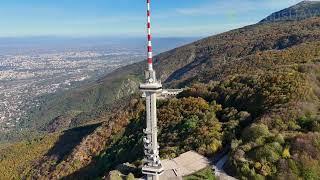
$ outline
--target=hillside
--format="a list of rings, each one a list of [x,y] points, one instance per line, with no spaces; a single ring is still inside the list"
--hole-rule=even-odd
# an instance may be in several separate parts
[[[264,23],[282,21],[293,21],[306,19],[312,17],[319,17],[320,15],[320,2],[318,1],[313,1],[305,0],[293,6],[280,11],[274,13],[269,16],[261,21],[260,23]]]
[[[250,55],[260,51],[274,50],[275,49],[280,50],[305,42],[313,41],[319,37],[319,34],[308,31],[316,31],[319,27],[317,22],[309,23],[304,25],[299,21],[296,25],[291,22],[276,20],[273,24],[264,23],[246,27],[204,39],[188,45],[161,54],[155,57],[155,67],[161,79],[166,87],[184,87],[193,78],[198,78],[199,80],[203,77],[212,80],[221,79],[221,71],[228,67],[228,62]],[[62,115],[76,119],[97,109],[104,108],[116,100],[129,95],[137,91],[137,86],[143,77],[141,73],[145,65],[143,61],[135,64],[124,67],[117,70],[95,82],[84,85],[78,89],[65,92],[61,94],[51,95],[41,98],[42,103],[40,107],[33,108],[29,111],[29,115],[21,125],[21,127],[42,130],[53,119]],[[304,1],[283,11],[300,11],[304,13],[299,14],[295,14],[294,18],[305,19],[306,12],[320,12],[320,2],[312,1]],[[271,22],[266,18],[260,22]],[[284,15],[288,13],[278,13]],[[278,29],[279,24],[282,27]],[[268,17],[275,16],[273,14]],[[271,30],[274,34],[270,33]]]
[[[275,50],[273,49],[281,50],[304,42],[315,41],[320,35],[309,31],[316,31],[319,27],[316,21],[312,23],[302,24],[299,21],[297,25],[289,22],[276,20],[274,24],[261,24],[247,27],[210,37],[185,46],[161,54],[156,57],[155,67],[162,81],[165,82],[165,86],[169,87],[185,86],[182,82],[196,75],[205,77],[207,72],[211,75],[209,78],[219,79],[218,75],[227,66],[227,62],[253,54],[260,51]],[[38,108],[33,109],[28,113],[30,115],[22,126],[27,127],[40,129],[56,117],[63,115],[74,117],[80,113],[86,113],[104,106],[111,103],[115,100],[122,98],[137,91],[137,85],[142,79],[142,73],[145,63],[141,62],[121,68],[95,82],[83,86],[75,90],[52,96],[47,96],[42,98],[43,104]],[[299,20],[307,18],[305,14],[311,14],[315,15],[320,12],[320,2],[314,1],[304,1],[285,10],[273,14],[268,17],[270,17],[280,14],[287,18],[286,14]],[[293,15],[284,12],[301,12]],[[260,22],[270,22],[267,17]],[[201,76],[198,72],[204,72]],[[282,26],[278,30],[278,26]]]
[[[160,101],[158,107],[160,152],[161,158],[172,158],[191,149],[210,157],[226,147],[230,147],[228,167],[229,173],[241,179],[315,179],[319,178],[320,147],[320,17],[313,17],[293,22],[288,21],[260,23],[206,38],[185,46],[158,55],[155,59],[155,68],[166,87],[189,87],[176,98]],[[128,170],[138,176],[142,158],[142,132],[144,121],[144,103],[136,92],[129,96],[125,95],[136,91],[132,90],[107,100],[94,99],[98,102],[103,101],[99,107],[85,108],[71,117],[66,115],[58,117],[49,123],[50,128],[46,129],[51,132],[68,129],[64,131],[46,135],[44,139],[37,141],[41,144],[48,143],[48,148],[44,148],[36,143],[18,145],[27,148],[32,155],[23,166],[11,163],[18,152],[11,151],[17,144],[2,149],[0,165],[5,168],[10,164],[10,172],[0,171],[6,177],[19,175],[23,178],[38,179],[48,179],[98,178],[107,175],[109,171],[117,168],[120,163],[131,162],[133,167]],[[98,89],[107,99],[108,93],[121,87],[113,84],[127,84],[128,79],[134,79],[135,84],[140,79],[145,63],[141,62],[117,70],[89,87],[84,87],[76,92],[69,92],[67,102],[85,102],[92,89]],[[41,108],[50,109],[61,105],[54,100]],[[64,119],[69,119],[66,125]],[[78,109],[71,106],[73,111]]]

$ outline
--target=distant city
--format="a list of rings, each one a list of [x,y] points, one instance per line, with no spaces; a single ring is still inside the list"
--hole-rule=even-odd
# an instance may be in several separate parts
[[[119,67],[143,59],[143,54],[139,52],[130,52],[128,51],[124,53],[119,52],[109,53],[111,54],[91,51],[75,51],[61,53],[33,55],[10,55],[1,57],[0,62],[0,96],[2,97],[0,100],[0,126],[5,129],[16,126],[14,125],[19,122],[21,116],[25,115],[25,109],[31,106],[38,106],[37,102],[31,101],[36,97],[45,94],[54,93],[58,90],[64,90],[72,87],[72,84],[102,75],[111,71]]]
[[[37,97],[48,94],[69,89],[86,81],[93,80],[98,78],[122,66],[143,60],[145,57],[144,42],[136,39],[128,41],[124,46],[119,46],[123,43],[110,43],[106,45],[100,44],[89,44],[79,40],[79,44],[71,43],[56,43],[56,49],[49,46],[50,41],[46,40],[49,44],[43,43],[28,45],[25,49],[18,48],[22,45],[17,42],[10,44],[10,47],[4,45],[0,38],[1,54],[0,61],[0,130],[5,131],[14,128],[20,121],[22,117],[26,115],[27,110],[32,107],[38,106]],[[194,39],[174,39],[162,39],[158,41],[158,53],[167,50],[161,46],[170,42],[171,46],[166,48],[172,48],[192,41]]]

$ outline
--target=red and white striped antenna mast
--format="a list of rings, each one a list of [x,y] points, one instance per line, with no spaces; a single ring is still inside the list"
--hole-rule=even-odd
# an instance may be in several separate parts
[[[146,175],[147,180],[158,180],[160,175],[162,174],[164,170],[161,163],[159,155],[159,147],[157,139],[158,128],[157,127],[157,109],[156,105],[157,101],[157,94],[162,93],[162,85],[160,81],[157,81],[155,72],[153,69],[152,39],[151,32],[151,18],[150,1],[152,0],[147,0],[147,37],[148,41],[147,50],[147,55],[148,67],[145,73],[145,82],[141,84],[139,88],[143,95],[146,99],[146,127],[143,131],[145,135],[143,139],[144,145],[144,165],[142,169],[142,173]]]
[[[148,47],[147,45],[148,49],[148,69],[149,71],[153,70],[153,60],[152,43],[151,26],[151,11],[150,0],[147,0],[147,31]]]

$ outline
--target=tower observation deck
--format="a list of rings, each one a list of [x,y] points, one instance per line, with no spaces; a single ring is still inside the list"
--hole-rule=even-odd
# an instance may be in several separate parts
[[[146,99],[146,127],[144,130],[145,135],[143,139],[144,145],[144,155],[145,153],[144,161],[144,165],[142,169],[142,173],[146,175],[147,180],[158,180],[160,175],[162,174],[164,170],[161,163],[159,155],[159,147],[157,137],[158,130],[157,125],[157,111],[156,106],[157,98],[157,94],[162,92],[162,85],[160,81],[157,81],[155,72],[153,69],[152,41],[151,32],[151,20],[150,1],[152,0],[147,0],[147,35],[148,43],[147,47],[148,53],[147,51],[148,59],[147,57],[148,63],[147,69],[145,72],[145,82],[141,84],[139,88],[143,95]]]

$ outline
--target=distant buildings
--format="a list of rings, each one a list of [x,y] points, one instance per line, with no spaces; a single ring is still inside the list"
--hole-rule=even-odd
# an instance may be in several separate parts
[[[142,59],[142,54],[137,51],[127,50],[124,55],[124,50],[112,49],[114,50],[100,51],[72,51],[26,55],[10,55],[0,56],[0,113],[0,131],[4,131],[13,127],[25,116],[29,108],[39,106],[39,102],[34,101],[37,97],[46,94],[54,93],[58,90],[63,90],[72,87],[73,83],[83,81],[93,77],[97,77],[105,74],[115,69]]]

